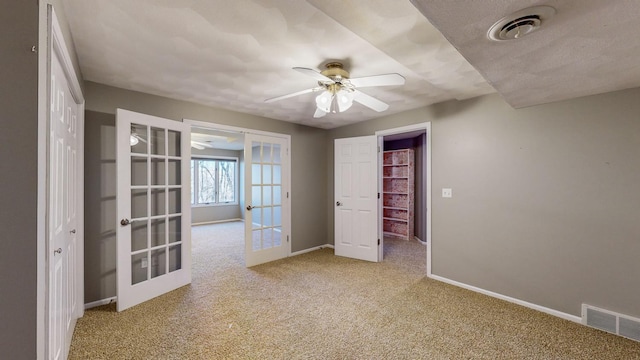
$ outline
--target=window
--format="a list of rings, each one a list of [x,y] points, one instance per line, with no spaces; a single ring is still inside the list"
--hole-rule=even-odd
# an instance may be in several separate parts
[[[191,205],[197,205],[235,203],[237,198],[236,189],[236,180],[237,174],[236,170],[237,160],[195,158],[191,160]]]

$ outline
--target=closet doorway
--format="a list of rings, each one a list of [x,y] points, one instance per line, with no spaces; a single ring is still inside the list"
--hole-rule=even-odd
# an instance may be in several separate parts
[[[430,273],[431,235],[431,134],[430,123],[419,124],[376,132],[379,148],[379,166],[378,187],[380,191],[378,231],[381,238],[379,259],[384,259],[384,239],[411,241],[417,241],[427,246],[427,273]]]

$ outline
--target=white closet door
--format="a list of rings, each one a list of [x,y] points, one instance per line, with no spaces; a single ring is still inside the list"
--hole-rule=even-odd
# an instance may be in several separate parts
[[[82,265],[82,223],[83,219],[82,204],[83,200],[81,164],[82,160],[82,137],[83,101],[77,81],[70,73],[68,57],[53,8],[49,7],[48,14],[50,21],[49,35],[51,54],[48,75],[50,86],[48,96],[48,111],[49,142],[47,152],[47,179],[48,183],[47,206],[47,274],[47,315],[46,355],[48,359],[66,359],[77,319],[82,315],[83,308]]]

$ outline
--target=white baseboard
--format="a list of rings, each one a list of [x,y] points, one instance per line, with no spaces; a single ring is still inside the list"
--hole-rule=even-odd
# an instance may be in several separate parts
[[[117,297],[110,297],[112,298],[108,298],[100,300],[85,304],[84,307],[85,310],[99,306],[106,305],[116,301],[117,299]]]
[[[233,219],[229,219],[213,221],[202,222],[194,223],[190,224],[193,226],[205,225],[221,223],[232,222],[240,221],[243,222],[244,220],[239,218],[235,218]]]
[[[325,248],[329,248],[334,249],[334,246],[330,244],[326,244],[324,245],[318,246],[295,252],[291,253],[290,256],[295,256],[310,252],[318,250]]]
[[[421,243],[421,244],[426,245],[427,243],[426,241],[422,241],[421,239],[416,236],[414,236],[414,239]]]
[[[430,274],[428,277],[442,282],[469,290],[506,301],[539,311],[567,320],[577,323],[581,323],[582,321],[581,317],[569,314],[552,309],[542,306],[518,299],[473,286],[436,275]]]

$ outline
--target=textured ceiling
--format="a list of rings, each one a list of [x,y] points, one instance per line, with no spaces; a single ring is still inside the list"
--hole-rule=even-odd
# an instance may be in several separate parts
[[[63,0],[84,79],[113,86],[321,128],[332,128],[408,110],[451,99],[466,99],[495,91],[482,77],[409,1],[385,0],[213,0]],[[378,113],[357,103],[346,112],[313,119],[315,93],[266,104],[265,99],[317,86],[316,80],[292,70],[296,66],[322,70],[327,60],[342,60],[353,77],[397,72],[407,78],[404,86],[365,88],[360,90],[389,104],[388,111]]]
[[[553,1],[513,0],[472,1],[464,0],[412,0],[431,22],[485,77],[510,105],[516,108],[640,86],[640,2],[632,0],[617,0],[613,1],[593,0]],[[494,42],[487,39],[486,33],[493,23],[505,16],[517,11],[535,5],[549,5],[556,9],[556,15],[537,31],[518,40]]]
[[[479,1],[457,0],[232,0],[63,0],[84,79],[109,85],[286,121],[324,128],[332,128],[408,110],[451,99],[465,99],[497,91],[515,108],[640,86],[640,4],[636,1],[570,0],[506,0]],[[315,94],[311,93],[266,104],[265,99],[314,87],[317,81],[291,69],[296,66],[321,70],[329,60],[341,60],[354,78],[396,72],[407,78],[404,86],[365,88],[360,90],[389,104],[388,110],[380,114],[357,103],[346,112],[313,119]],[[494,42],[487,39],[486,32],[495,21],[514,12],[535,5],[550,5],[557,10],[556,15],[538,31],[516,41]]]
[[[191,140],[196,142],[205,143],[215,149],[232,150],[244,150],[244,134],[236,132],[213,130],[205,128],[192,127],[191,134]]]

